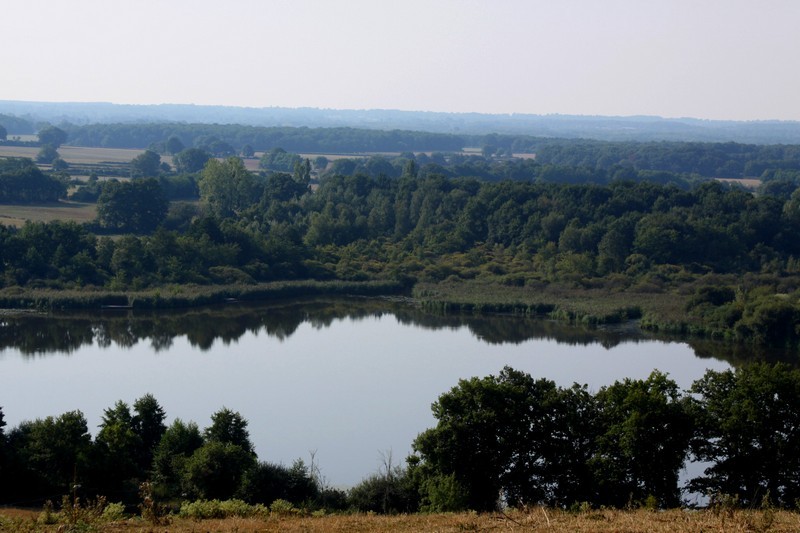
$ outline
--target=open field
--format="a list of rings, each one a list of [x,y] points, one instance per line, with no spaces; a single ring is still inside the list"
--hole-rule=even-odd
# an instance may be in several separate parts
[[[74,221],[78,223],[87,222],[96,219],[96,205],[73,202],[62,201],[55,203],[20,205],[8,205],[0,204],[0,225],[21,227],[27,220],[38,222],[50,222],[55,220],[64,221]]]
[[[511,511],[504,513],[476,514],[472,513],[399,515],[391,516],[357,514],[314,517],[282,516],[271,516],[264,518],[237,518],[196,520],[184,518],[171,518],[168,524],[154,525],[137,517],[119,521],[90,524],[86,527],[61,523],[46,525],[36,523],[39,512],[0,509],[0,531],[102,531],[127,532],[157,531],[182,532],[213,531],[310,533],[319,532],[452,532],[475,531],[520,532],[637,532],[672,533],[712,531],[735,532],[757,531],[794,532],[800,530],[800,514],[786,511],[758,510],[689,511],[685,510],[651,511],[590,510],[577,513],[535,507],[524,511]]]
[[[128,149],[97,148],[65,146],[62,146],[57,149],[61,156],[67,163],[76,164],[95,164],[104,162],[123,163],[128,163],[134,158],[144,152],[144,150]],[[0,157],[26,157],[34,159],[39,151],[38,147],[28,147],[0,146]],[[171,163],[171,156],[162,156],[162,160]]]

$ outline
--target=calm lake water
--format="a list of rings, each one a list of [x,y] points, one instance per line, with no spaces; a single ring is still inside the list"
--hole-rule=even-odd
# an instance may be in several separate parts
[[[79,409],[84,413],[94,434],[104,410],[120,399],[130,404],[146,393],[152,393],[166,410],[169,423],[176,417],[197,422],[201,429],[210,424],[210,415],[224,406],[240,412],[248,420],[251,438],[261,460],[289,464],[298,457],[308,462],[313,451],[325,479],[334,486],[351,486],[378,469],[390,451],[396,463],[402,463],[418,433],[435,424],[429,405],[440,395],[457,384],[459,379],[498,373],[506,365],[569,387],[574,381],[595,390],[624,378],[646,378],[655,368],[667,373],[684,389],[707,371],[731,368],[729,362],[712,357],[699,357],[689,344],[648,339],[633,331],[577,329],[547,321],[518,317],[435,316],[396,302],[355,300],[324,300],[260,307],[229,306],[224,308],[146,315],[136,313],[50,316],[0,316],[0,401],[9,429],[22,421]]]

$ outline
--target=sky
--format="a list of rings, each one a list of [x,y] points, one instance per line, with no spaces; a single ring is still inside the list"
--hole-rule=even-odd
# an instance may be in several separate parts
[[[137,104],[175,103],[256,107],[307,107],[341,109],[391,109],[419,111],[685,117],[730,120],[800,120],[800,30],[800,0],[357,0],[0,0],[0,66],[0,100]]]

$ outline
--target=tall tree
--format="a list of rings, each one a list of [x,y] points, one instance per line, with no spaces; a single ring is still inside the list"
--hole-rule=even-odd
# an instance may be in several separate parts
[[[50,126],[43,129],[38,132],[38,138],[41,145],[50,145],[56,149],[66,142],[68,135],[64,130],[53,126]]]
[[[793,508],[800,496],[800,371],[785,364],[752,363],[737,369],[721,372],[707,371],[704,377],[693,384],[691,391],[699,396],[698,410],[699,430],[691,449],[698,460],[712,463],[702,475],[690,481],[690,487],[697,491],[738,496],[742,505],[757,506],[766,498],[772,503]]]
[[[642,502],[654,496],[661,507],[677,507],[680,503],[680,493],[678,485],[678,474],[684,463],[693,431],[692,420],[687,401],[681,397],[676,383],[656,370],[645,380],[625,380],[603,388],[597,394],[600,430],[597,453],[592,460],[599,491],[598,498],[601,503],[621,507],[631,502]]]
[[[182,173],[193,173],[201,171],[207,162],[211,159],[211,155],[207,151],[197,148],[190,148],[181,151],[173,156],[173,163],[177,172]]]
[[[151,150],[147,150],[134,158],[131,162],[131,177],[154,177],[159,174],[161,159],[158,153]]]
[[[211,160],[205,166],[198,184],[202,203],[208,208],[213,215],[222,218],[234,216],[246,208],[258,202],[261,195],[261,189],[257,186],[253,175],[246,169],[242,160],[236,157],[231,157],[223,161]]]
[[[211,442],[230,443],[238,446],[250,454],[255,454],[254,449],[249,437],[249,433],[247,429],[248,422],[242,415],[227,408],[223,408],[211,415],[212,425],[205,429],[204,433],[206,441]]]
[[[141,441],[142,445],[137,455],[139,466],[142,471],[149,470],[152,465],[154,451],[161,440],[167,428],[164,422],[166,415],[164,410],[153,395],[149,393],[133,402],[134,415],[132,419],[132,429]]]
[[[157,180],[150,178],[142,180],[136,180],[127,182],[111,181],[105,183],[97,202],[98,221],[101,226],[117,231],[139,233],[149,233],[153,231],[162,223],[166,216],[168,208],[168,202]]]

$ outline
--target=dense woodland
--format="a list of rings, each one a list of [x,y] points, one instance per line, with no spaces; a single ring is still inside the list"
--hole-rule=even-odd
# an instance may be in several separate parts
[[[347,492],[326,486],[318,465],[298,460],[289,466],[259,461],[249,437],[246,419],[226,407],[211,415],[211,425],[201,431],[196,423],[177,419],[167,428],[164,411],[152,395],[145,395],[130,406],[122,400],[105,410],[96,436],[92,439],[83,413],[75,411],[22,423],[6,432],[0,411],[0,503],[31,505],[72,492],[73,496],[105,495],[111,501],[135,504],[142,481],[152,482],[150,493],[161,502],[239,499],[251,504],[269,505],[280,499],[306,510],[396,512],[477,510],[492,511],[502,504],[517,506],[541,503],[562,508],[596,506],[665,508],[679,506],[684,487],[713,499],[736,497],[740,505],[794,507],[800,494],[800,443],[794,434],[800,420],[800,371],[783,365],[757,364],[735,371],[709,371],[684,394],[666,375],[655,372],[647,379],[619,381],[594,393],[578,385],[566,389],[506,367],[498,376],[463,380],[431,405],[438,425],[419,434],[405,465],[394,465],[388,455],[381,471],[371,475]],[[681,488],[677,476],[687,460],[699,460],[707,464],[703,473]]]

